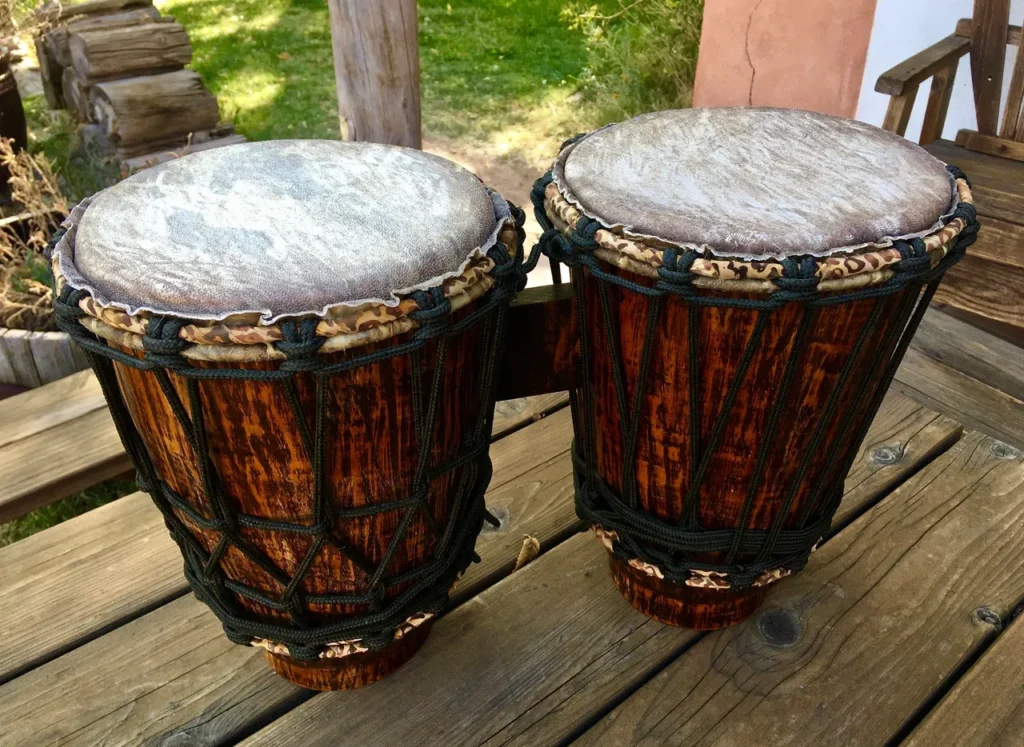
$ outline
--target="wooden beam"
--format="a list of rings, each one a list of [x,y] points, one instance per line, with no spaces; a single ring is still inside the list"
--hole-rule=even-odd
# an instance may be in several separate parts
[[[912,86],[916,86],[941,71],[957,64],[958,60],[970,50],[970,40],[953,34],[892,68],[881,75],[876,83],[875,90],[880,93],[899,96]]]
[[[963,18],[958,21],[956,28],[955,34],[962,37],[969,38],[973,30],[973,20],[969,18]],[[1022,30],[1020,25],[1008,25],[1007,40],[1008,45],[1015,46],[1019,46],[1021,40]]]
[[[576,388],[579,350],[571,285],[545,286],[527,289],[520,293],[512,303],[506,335],[504,361],[502,365],[497,400],[504,400],[567,390]]]
[[[968,150],[1018,161],[1024,161],[1024,143],[988,135],[984,135],[978,132],[964,129],[959,131],[956,137],[956,144]]]
[[[917,84],[910,87],[905,88],[903,94],[891,97],[882,125],[882,129],[904,136],[909,122],[918,90]]]
[[[974,96],[979,132],[985,135],[996,135],[998,123],[1009,24],[1010,0],[975,0],[970,55]]]
[[[330,15],[341,132],[343,140],[374,142],[421,148],[417,0],[328,0]]]
[[[919,144],[925,145],[941,137],[944,128],[958,65],[954,64],[935,73],[933,77],[919,140]]]

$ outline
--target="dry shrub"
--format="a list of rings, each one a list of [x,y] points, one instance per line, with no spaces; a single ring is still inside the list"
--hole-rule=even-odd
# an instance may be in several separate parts
[[[54,328],[49,266],[44,253],[51,237],[68,211],[68,206],[51,165],[43,154],[32,154],[27,151],[14,152],[12,139],[0,138],[0,163],[10,171],[11,198],[19,208],[19,220],[15,223],[0,225],[0,327],[41,331]]]
[[[591,0],[570,0],[563,5],[562,18],[573,29],[581,29],[586,35],[587,65],[578,79],[583,96],[604,111],[606,119],[619,119],[645,112],[690,106],[700,37],[704,0],[603,0],[598,5]]]

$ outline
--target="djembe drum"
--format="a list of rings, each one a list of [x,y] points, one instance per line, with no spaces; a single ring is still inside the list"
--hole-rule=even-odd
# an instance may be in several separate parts
[[[422,643],[456,580],[474,558],[474,543],[486,515],[483,496],[491,474],[488,447],[507,306],[523,279],[521,214],[461,167],[418,151],[379,145],[310,141],[251,143],[199,153],[141,172],[74,208],[53,256],[59,323],[89,355],[142,488],[151,494],[184,556],[186,575],[197,597],[212,608],[232,642],[262,647],[276,672],[311,689],[346,689],[373,682],[405,662]]]
[[[613,580],[631,604],[656,620],[697,629],[714,629],[737,623],[757,609],[769,583],[803,568],[812,549],[826,534],[842,496],[844,478],[942,275],[974,240],[978,225],[964,174],[939,162],[915,145],[869,125],[808,112],[738,108],[663,112],[639,117],[569,142],[533,193],[545,253],[571,268],[582,366],[574,399],[576,501],[578,512],[610,550]]]

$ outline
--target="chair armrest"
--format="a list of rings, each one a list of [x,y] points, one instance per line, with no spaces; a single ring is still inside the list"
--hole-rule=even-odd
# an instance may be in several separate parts
[[[874,89],[879,93],[897,96],[901,95],[918,86],[936,73],[957,63],[960,57],[968,53],[971,44],[970,39],[954,34],[947,37],[892,68],[880,76]]]

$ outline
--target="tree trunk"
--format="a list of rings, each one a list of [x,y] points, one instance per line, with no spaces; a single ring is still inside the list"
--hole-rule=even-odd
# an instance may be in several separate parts
[[[72,34],[69,41],[71,62],[78,76],[89,82],[112,78],[121,78],[181,69],[191,61],[192,51],[188,35],[179,23],[149,23],[108,29],[104,28]]]
[[[330,16],[342,138],[346,140],[376,142],[421,148],[419,73],[417,26],[417,4],[415,0],[328,0]]]

